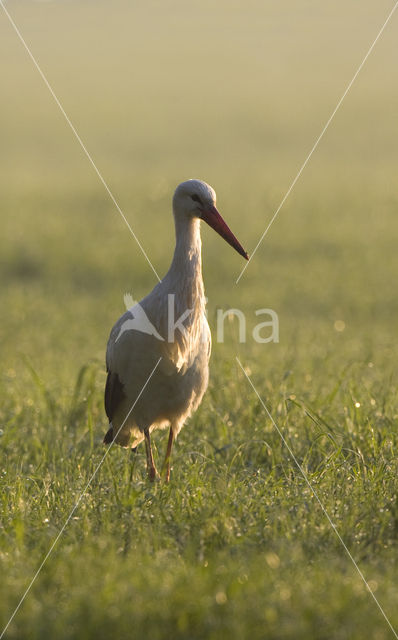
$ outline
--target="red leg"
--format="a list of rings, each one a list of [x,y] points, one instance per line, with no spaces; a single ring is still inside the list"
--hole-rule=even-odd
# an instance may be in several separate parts
[[[174,436],[173,432],[172,427],[170,427],[168,443],[165,459],[162,469],[162,473],[164,469],[166,472],[165,477],[165,481],[168,483],[170,479],[170,462],[172,446],[174,441]]]
[[[153,457],[150,438],[149,429],[144,430],[147,461],[147,468],[148,476],[151,481],[154,481],[159,475],[156,468]]]

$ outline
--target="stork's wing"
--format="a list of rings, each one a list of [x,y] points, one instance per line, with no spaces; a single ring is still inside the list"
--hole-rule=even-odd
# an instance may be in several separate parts
[[[105,410],[110,423],[111,422],[119,405],[126,397],[123,386],[119,378],[118,374],[111,372],[108,368],[108,372],[105,390]]]
[[[111,331],[107,346],[106,361],[107,377],[105,391],[105,410],[110,423],[112,422],[119,406],[126,397],[124,386],[121,380],[120,375],[119,367],[117,363],[117,358],[115,358],[115,343],[121,327],[128,318],[128,314],[126,312],[115,324]]]

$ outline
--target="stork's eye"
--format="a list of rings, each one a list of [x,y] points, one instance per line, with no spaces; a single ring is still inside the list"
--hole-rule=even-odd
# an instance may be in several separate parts
[[[191,199],[194,201],[199,203],[202,204],[201,200],[198,195],[194,194],[192,196],[191,194]]]

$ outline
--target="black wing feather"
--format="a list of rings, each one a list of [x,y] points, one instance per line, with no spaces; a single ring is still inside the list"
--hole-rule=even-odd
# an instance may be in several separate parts
[[[110,423],[113,418],[118,407],[121,403],[126,397],[123,386],[117,373],[114,373],[109,370],[108,373],[105,390],[105,410]]]

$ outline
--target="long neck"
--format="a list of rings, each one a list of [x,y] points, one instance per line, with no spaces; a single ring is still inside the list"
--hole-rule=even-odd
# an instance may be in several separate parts
[[[200,219],[175,216],[175,222],[176,244],[173,258],[170,269],[171,273],[177,277],[181,282],[194,279],[201,278],[201,247],[200,224]]]
[[[197,219],[175,216],[176,245],[172,262],[168,274],[168,287],[171,293],[176,293],[176,300],[175,298],[176,309],[181,313],[186,309],[191,309],[195,310],[194,317],[196,312],[201,313],[204,308],[205,303],[201,264],[201,250],[200,221]]]

